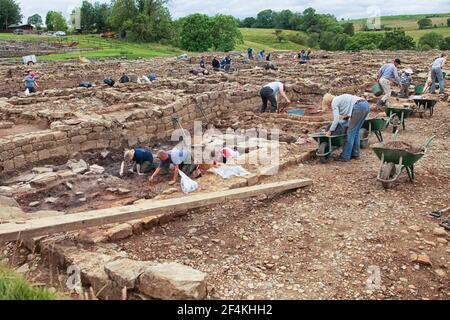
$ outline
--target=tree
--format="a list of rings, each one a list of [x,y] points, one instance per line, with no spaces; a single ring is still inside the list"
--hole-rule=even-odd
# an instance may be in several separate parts
[[[244,19],[240,22],[240,27],[245,28],[252,28],[254,27],[256,23],[256,19],[253,17],[248,17]]]
[[[232,16],[219,14],[211,19],[211,27],[212,45],[215,51],[232,51],[235,47],[238,42],[243,42],[243,38],[241,33],[238,28],[240,22]]]
[[[278,42],[280,43],[285,40],[285,37],[283,33],[283,30],[277,29],[274,32],[274,33],[276,37]]]
[[[344,33],[350,36],[353,36],[355,32],[354,24],[350,22],[347,22],[342,24],[343,29],[343,33]]]
[[[448,18],[447,21],[447,26],[450,27],[450,18]]]
[[[435,32],[431,32],[423,35],[419,40],[419,45],[422,49],[426,46],[435,49],[439,48],[440,45],[444,39],[443,36]]]
[[[28,17],[27,22],[29,24],[36,25],[34,26],[42,25],[43,23],[42,17],[38,14],[31,15],[33,16]]]
[[[292,29],[291,21],[294,15],[293,11],[288,10],[284,10],[274,15],[274,26],[275,28],[284,29]]]
[[[269,9],[261,11],[257,15],[256,22],[255,26],[258,28],[274,28],[274,24],[275,18],[276,13],[273,11]]]
[[[111,26],[109,22],[109,18],[111,14],[111,7],[109,4],[96,2],[94,5],[95,19],[95,23],[96,31],[99,32],[103,32],[111,30]]]
[[[81,30],[84,32],[93,32],[95,29],[95,13],[94,6],[88,1],[84,0],[81,7],[80,11],[81,15]]]
[[[60,12],[50,11],[49,11],[46,16],[46,26],[48,30],[53,31],[66,31],[68,30],[68,26],[66,21],[63,16]]]
[[[424,29],[433,27],[432,26],[432,20],[428,18],[425,18],[418,20],[419,29]]]
[[[307,44],[308,38],[299,33],[293,33],[295,34],[290,34],[287,36],[288,40],[292,42],[300,45],[304,45]]]
[[[325,31],[320,34],[320,38],[319,45],[320,49],[329,51],[333,50],[333,44],[335,36],[335,34],[331,32]]]
[[[15,0],[0,0],[0,30],[4,30],[8,28],[9,25],[13,24],[17,24],[21,22],[23,15],[22,17],[21,11],[19,6],[16,2]]]
[[[212,45],[212,22],[210,18],[206,15],[202,14],[192,14],[181,19],[180,20],[181,27],[180,34],[180,43],[182,48],[186,50],[193,51],[207,51]]]
[[[307,41],[307,45],[312,48],[317,46],[319,43],[319,34],[315,33],[311,33],[313,34],[310,34]]]
[[[110,22],[114,30],[121,31],[131,31],[134,38],[139,41],[157,41],[169,38],[172,36],[172,22],[169,11],[166,6],[167,0],[115,0],[112,6]]]
[[[386,50],[410,50],[415,49],[416,45],[414,39],[410,36],[406,35],[405,31],[399,29],[395,29],[397,30],[386,32],[384,37],[379,46],[379,49]]]
[[[442,50],[450,50],[450,37],[446,37],[441,41],[440,48]]]
[[[359,33],[356,33],[354,36],[350,37],[347,45],[346,50],[354,51],[367,50],[373,50],[378,49],[380,45],[384,38],[384,34],[375,32],[363,32]]]

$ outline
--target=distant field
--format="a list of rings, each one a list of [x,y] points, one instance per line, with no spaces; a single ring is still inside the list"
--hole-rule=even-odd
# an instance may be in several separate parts
[[[403,28],[406,30],[417,30],[418,26],[417,21],[428,16],[432,16],[433,14],[423,14],[419,15],[409,15],[389,16],[385,16],[381,17],[381,24],[390,27],[398,27]],[[439,27],[443,27],[447,26],[447,19],[450,18],[450,13],[448,14],[439,14],[433,15],[437,17],[430,18],[432,21],[433,25],[437,25]],[[363,26],[367,21],[367,19],[359,19],[355,20],[349,20],[355,24],[356,30],[361,30]]]
[[[244,40],[244,44],[239,45],[235,50],[242,51],[246,50],[248,47],[252,47],[255,51],[262,50],[268,51],[279,50],[299,50],[306,47],[306,45],[299,45],[287,40],[279,43],[274,33],[275,29],[267,29],[245,28],[241,28],[240,30],[243,35]],[[288,30],[283,30],[283,34],[286,36],[290,34],[301,33],[299,34],[305,35],[304,33],[296,31]]]
[[[433,32],[440,34],[445,37],[450,37],[450,27],[445,27],[447,28],[438,28],[419,30],[407,31],[406,33],[411,36],[417,41],[423,34]]]

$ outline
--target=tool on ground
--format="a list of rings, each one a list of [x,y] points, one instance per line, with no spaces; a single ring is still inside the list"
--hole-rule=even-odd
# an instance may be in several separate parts
[[[445,213],[450,212],[450,207],[448,207],[446,208],[441,210],[435,211],[433,211],[430,215],[437,218],[441,218]]]

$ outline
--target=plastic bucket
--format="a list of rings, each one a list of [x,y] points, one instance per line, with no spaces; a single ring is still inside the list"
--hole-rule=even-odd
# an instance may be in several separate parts
[[[293,110],[289,110],[287,113],[290,115],[303,115],[305,114],[305,110],[295,109]]]
[[[372,92],[376,97],[377,95],[377,97],[382,95],[383,94],[383,90],[381,86],[378,83],[372,86]]]

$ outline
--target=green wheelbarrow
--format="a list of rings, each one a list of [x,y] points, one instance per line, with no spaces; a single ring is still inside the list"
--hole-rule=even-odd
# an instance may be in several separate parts
[[[386,148],[383,142],[373,147],[373,151],[380,160],[380,168],[378,173],[377,180],[380,181],[385,189],[391,188],[393,184],[400,176],[405,169],[411,182],[415,179],[414,168],[415,163],[423,157],[427,151],[427,148],[434,138],[434,136],[426,141],[426,143],[419,148],[420,152],[414,153],[404,150],[399,150]]]
[[[363,124],[363,125],[360,131],[360,144],[362,149],[368,148],[369,144],[369,138],[372,132],[374,133],[380,143],[384,141],[383,138],[382,131],[389,126],[389,124],[394,114],[391,115],[387,120],[383,118],[366,119]]]
[[[407,129],[406,128],[405,121],[406,118],[413,114],[413,109],[409,107],[400,108],[392,107],[386,107],[385,110],[386,115],[391,118],[395,115],[397,115],[400,120],[400,124],[402,125],[403,130]]]
[[[331,136],[327,136],[323,133],[317,133],[310,136],[312,138],[318,143],[318,148],[315,155],[319,158],[321,163],[328,163],[331,158],[332,153],[337,149],[345,145],[347,137],[347,134],[337,135]]]

